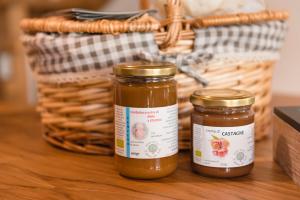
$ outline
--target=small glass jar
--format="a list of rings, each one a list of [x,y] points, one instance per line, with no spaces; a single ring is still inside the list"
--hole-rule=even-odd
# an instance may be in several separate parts
[[[252,169],[254,165],[254,147],[255,143],[254,130],[254,113],[251,108],[251,106],[255,100],[254,96],[248,92],[239,90],[223,89],[212,89],[210,90],[200,90],[195,92],[191,97],[191,101],[194,106],[194,110],[191,121],[192,121],[192,167],[194,171],[203,175],[222,178],[231,177],[236,177],[248,174]]]
[[[115,104],[115,158],[117,167],[121,175],[132,178],[143,179],[151,179],[160,178],[168,175],[175,171],[177,167],[178,141],[178,116],[177,93],[176,82],[173,77],[176,73],[176,68],[173,64],[167,63],[148,63],[138,62],[140,63],[122,64],[114,68],[114,73],[116,77],[114,92]]]

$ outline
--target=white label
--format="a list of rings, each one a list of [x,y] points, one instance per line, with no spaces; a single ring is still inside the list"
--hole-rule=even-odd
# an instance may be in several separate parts
[[[218,127],[204,126],[196,124],[193,124],[193,159],[194,163],[205,166],[212,167],[225,168],[229,168],[245,166],[251,164],[254,160],[254,124],[255,123],[243,126],[231,127]]]
[[[145,159],[150,159],[166,157],[176,154],[178,151],[178,104],[166,107],[148,108],[138,108],[126,107],[115,105],[115,153],[118,155],[130,158]]]

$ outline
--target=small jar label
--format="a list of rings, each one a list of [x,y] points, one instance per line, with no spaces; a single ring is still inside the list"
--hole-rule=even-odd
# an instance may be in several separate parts
[[[178,105],[176,104],[171,106],[151,108],[140,108],[126,107],[115,105],[115,153],[118,155],[129,158],[144,159],[151,159],[167,157],[176,154],[178,151]]]
[[[254,160],[254,123],[247,125],[243,126],[229,127],[216,127],[193,124],[193,162],[200,165],[209,167],[226,168],[240,167],[245,166],[251,164]]]

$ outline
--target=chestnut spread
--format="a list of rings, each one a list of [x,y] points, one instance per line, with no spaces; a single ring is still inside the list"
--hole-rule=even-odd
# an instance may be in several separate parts
[[[164,177],[174,172],[177,167],[178,141],[178,114],[176,81],[173,79],[176,72],[176,67],[169,63],[140,63],[122,64],[114,68],[114,73],[116,77],[114,93],[115,101],[115,154],[116,164],[120,174],[128,177],[142,179],[150,179]]]
[[[235,177],[245,175],[249,173],[252,170],[254,161],[254,114],[250,107],[254,102],[254,96],[246,91],[226,89],[208,89],[196,91],[191,97],[191,101],[194,106],[194,111],[192,115],[192,167],[194,171],[204,175],[219,177]]]

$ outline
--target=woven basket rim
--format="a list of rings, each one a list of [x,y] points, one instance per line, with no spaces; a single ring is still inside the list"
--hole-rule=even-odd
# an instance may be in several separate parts
[[[87,30],[92,28],[90,26],[107,26],[105,25],[115,26],[125,24],[133,24],[137,26],[148,26],[148,28],[144,28],[144,30],[132,30],[124,28],[124,30],[119,32],[137,32],[157,31],[161,28],[166,26],[171,23],[169,19],[165,19],[158,21],[153,17],[146,14],[142,18],[135,20],[131,21],[123,20],[112,20],[104,19],[106,20],[81,21],[74,19],[70,19],[63,17],[52,16],[48,17],[36,18],[25,18],[21,21],[20,25],[21,29],[25,32],[29,32],[33,33],[38,32],[70,32],[103,33],[109,33],[109,31],[102,31],[105,29],[98,29],[95,27],[94,30]],[[217,26],[232,25],[239,24],[237,25],[252,24],[276,20],[287,20],[289,17],[289,13],[285,11],[266,10],[266,11],[250,13],[243,13],[222,15],[208,16],[199,18],[187,19],[183,19],[182,22],[184,25],[198,28],[203,27]],[[62,31],[58,31],[62,23],[69,23],[70,27],[69,31],[67,30]],[[80,30],[78,26],[78,31],[72,31],[72,24],[76,22],[77,27],[80,23]],[[50,22],[52,30],[45,30]],[[149,28],[149,24],[153,26],[152,28]],[[53,24],[55,21],[60,23]]]
[[[160,49],[166,49],[173,46],[180,40],[182,31],[190,29],[191,27],[198,28],[203,28],[213,26],[236,25],[251,24],[274,20],[286,20],[289,16],[288,12],[284,11],[276,11],[268,10],[252,13],[245,13],[231,14],[216,16],[209,16],[201,18],[187,19],[183,16],[181,0],[174,1],[172,0],[168,0],[166,8],[167,18],[160,21],[146,13],[140,18],[133,20],[125,20],[121,21],[115,20],[107,20],[85,21],[81,22],[77,20],[72,20],[61,17],[29,18],[22,20],[20,24],[22,30],[27,33],[47,32],[54,33],[82,33],[105,34],[115,34],[133,32],[167,32],[166,36],[160,45]]]
[[[143,15],[142,17],[132,21],[131,20],[119,21],[113,20],[85,21],[82,23],[78,23],[78,21],[64,19],[60,17],[59,20],[50,20],[49,18],[39,19],[24,19],[21,23],[21,28],[26,32],[60,32],[69,33],[67,32],[99,33],[114,34],[130,32],[151,32],[155,31],[166,32],[166,36],[160,46],[161,49],[166,49],[175,45],[177,41],[179,41],[181,37],[181,32],[185,29],[190,29],[191,26],[198,27],[220,26],[238,24],[248,24],[261,22],[271,20],[286,20],[288,17],[288,13],[284,11],[276,11],[266,10],[261,12],[251,13],[228,14],[221,16],[210,16],[198,19],[186,20],[186,19],[183,13],[183,7],[182,0],[167,0],[165,8],[167,18],[159,22],[159,21],[147,14]],[[141,0],[141,5],[148,5],[147,1]]]

